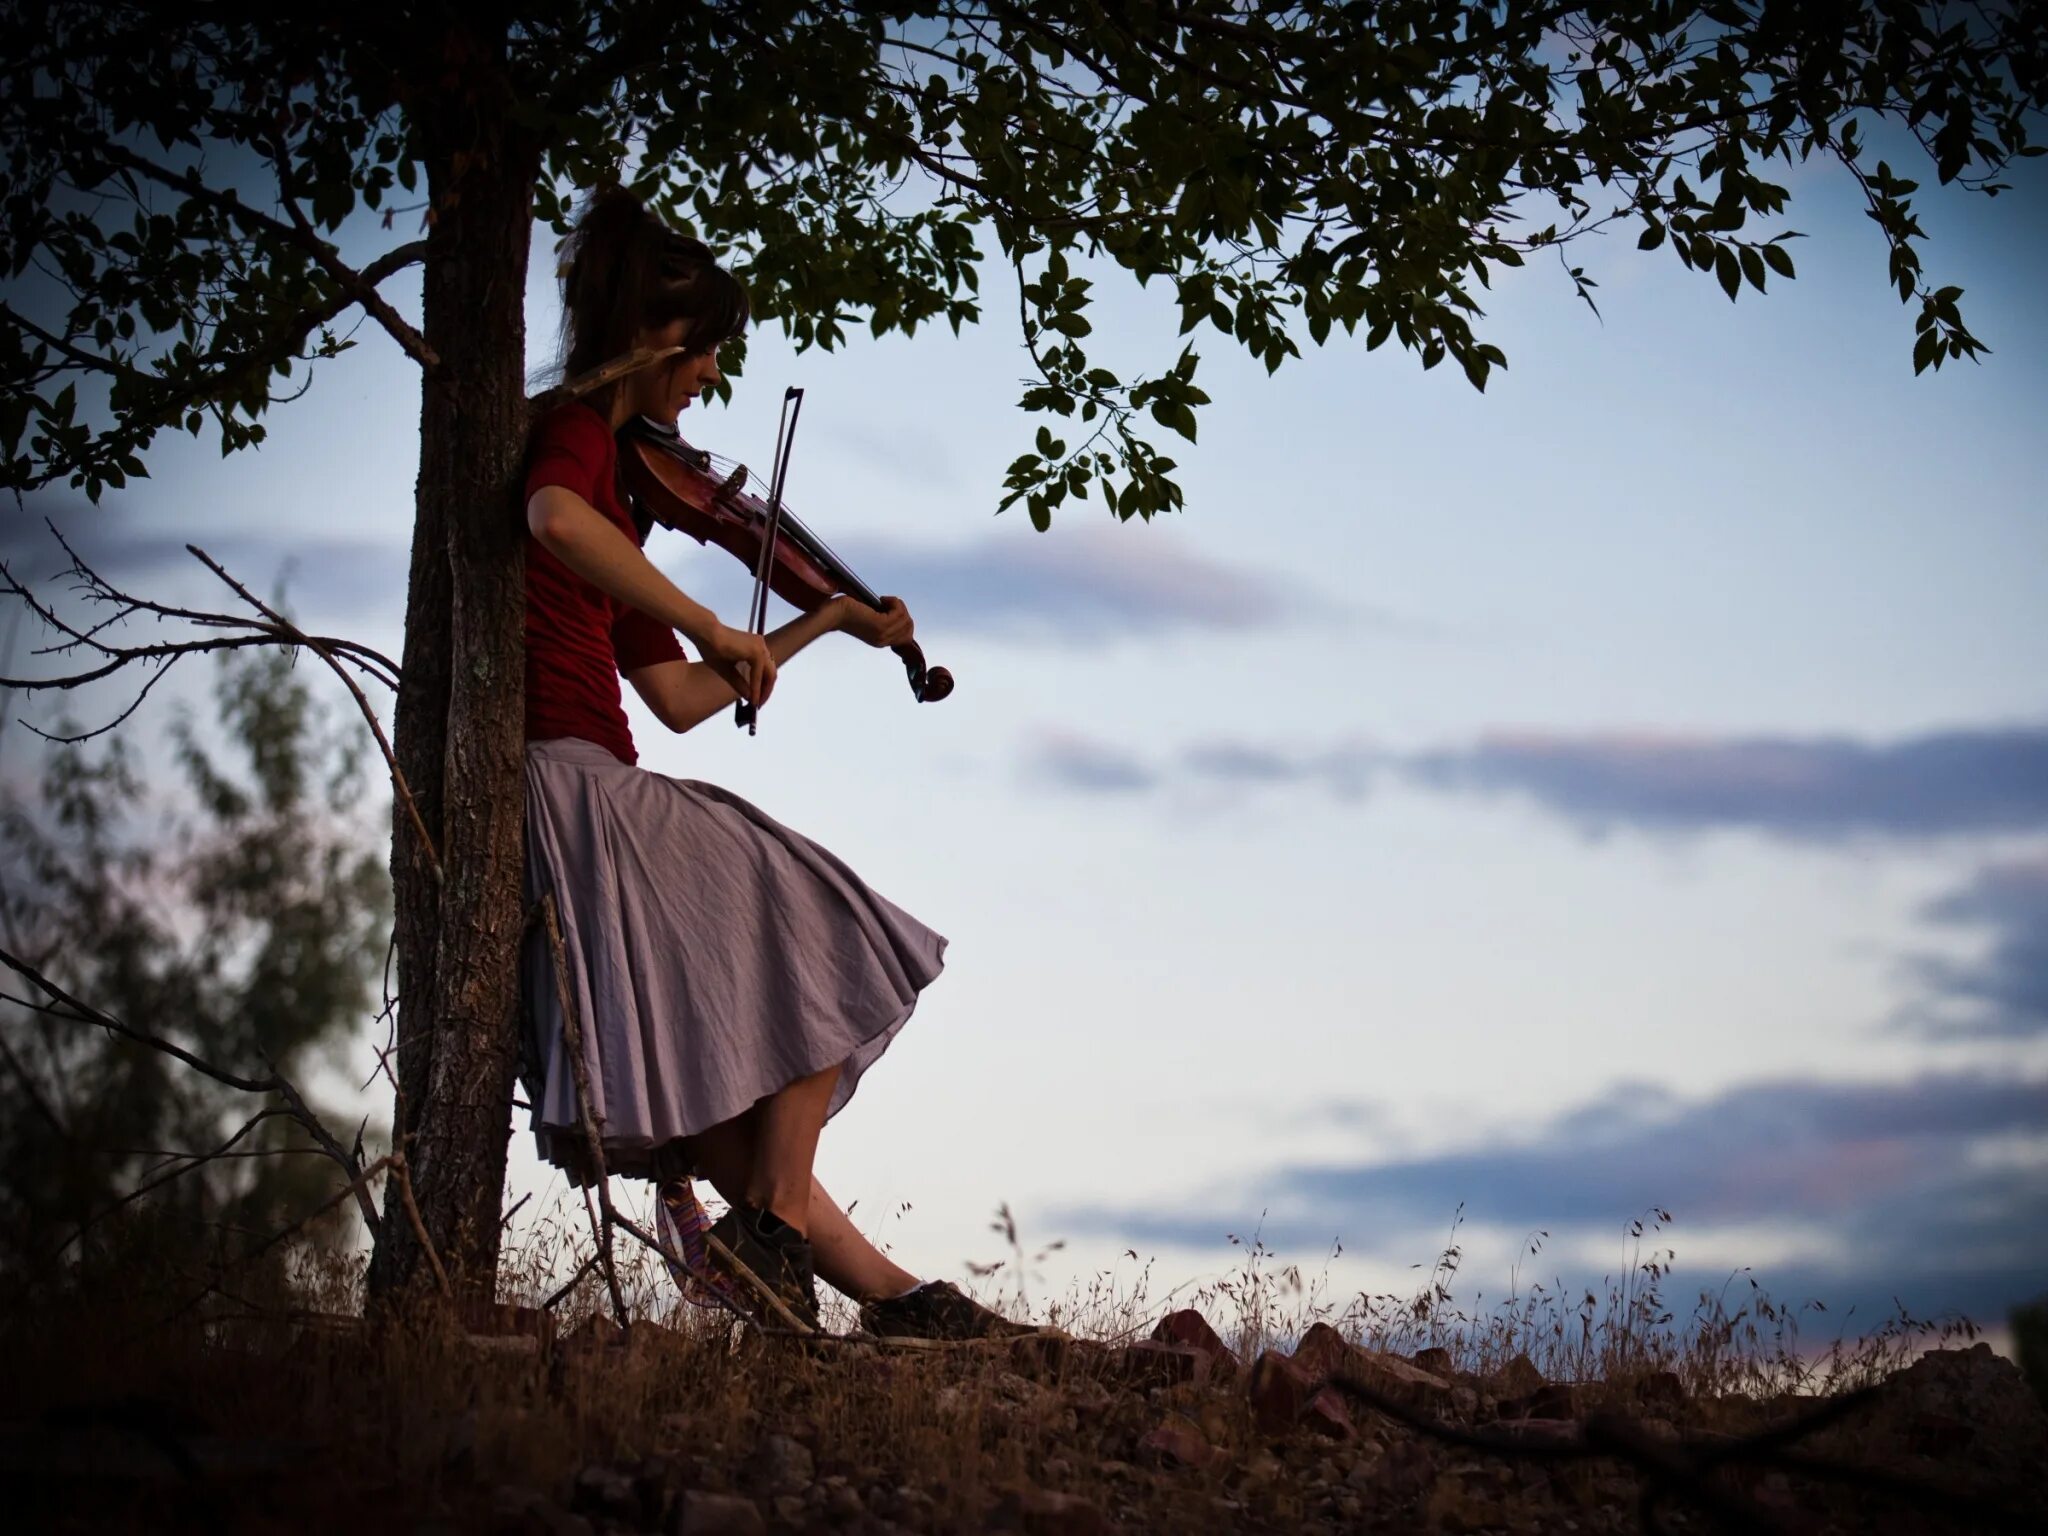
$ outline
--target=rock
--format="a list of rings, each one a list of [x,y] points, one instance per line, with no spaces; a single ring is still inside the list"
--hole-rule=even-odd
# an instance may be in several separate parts
[[[990,1527],[1001,1530],[1021,1530],[1033,1536],[1094,1536],[1109,1530],[1108,1522],[1098,1507],[1080,1496],[1032,1486],[1006,1493],[991,1514]]]
[[[1454,1363],[1448,1350],[1438,1347],[1430,1347],[1416,1352],[1411,1358],[1411,1362],[1415,1367],[1440,1378],[1448,1377],[1454,1371]]]
[[[864,1513],[864,1505],[858,1490],[842,1480],[835,1480],[834,1484],[826,1489],[823,1507],[826,1513],[836,1519],[846,1521],[855,1519]]]
[[[1355,1457],[1345,1474],[1344,1481],[1348,1487],[1364,1491],[1372,1486],[1377,1476],[1382,1453],[1378,1446],[1370,1446]]]
[[[1242,1363],[1223,1341],[1200,1312],[1193,1309],[1183,1309],[1167,1315],[1157,1324],[1151,1336],[1152,1341],[1196,1349],[1210,1361],[1210,1374],[1220,1379],[1233,1378],[1242,1367]]]
[[[1070,1479],[1073,1473],[1072,1463],[1064,1457],[1055,1456],[1047,1459],[1042,1467],[1042,1477],[1049,1482],[1062,1482]]]
[[[1344,1400],[1340,1394],[1329,1388],[1323,1388],[1313,1396],[1303,1417],[1303,1424],[1314,1433],[1333,1440],[1347,1442],[1356,1437],[1356,1429]]]
[[[1578,1444],[1584,1439],[1577,1420],[1548,1418],[1517,1417],[1500,1419],[1493,1427],[1493,1431],[1504,1437],[1533,1445],[1558,1446]]]
[[[811,1452],[800,1443],[785,1435],[771,1434],[763,1438],[750,1464],[751,1477],[771,1496],[799,1493],[815,1480],[815,1465]]]
[[[1151,1465],[1172,1468],[1198,1468],[1207,1464],[1214,1455],[1213,1449],[1200,1432],[1191,1425],[1178,1421],[1169,1421],[1156,1427],[1143,1436],[1138,1445],[1139,1461]]]
[[[1446,1380],[1390,1354],[1350,1344],[1328,1324],[1318,1323],[1306,1333],[1293,1359],[1317,1382],[1339,1381],[1421,1411],[1441,1411],[1451,1406],[1453,1388]]]
[[[582,1516],[562,1509],[533,1489],[518,1485],[504,1485],[494,1490],[491,1529],[499,1536],[593,1536],[592,1524]]]
[[[1579,1433],[1579,1421],[1575,1419],[1497,1419],[1493,1425],[1493,1433],[1509,1440],[1521,1440],[1535,1446],[1576,1446],[1586,1437]]]
[[[1638,1404],[1648,1409],[1660,1411],[1675,1411],[1685,1407],[1687,1396],[1683,1384],[1675,1372],[1660,1370],[1648,1374],[1634,1384],[1634,1397]]]
[[[688,1490],[682,1494],[678,1507],[676,1536],[765,1536],[766,1525],[753,1500],[734,1495]]]
[[[2039,1488],[2039,1468],[2048,1461],[2048,1415],[2016,1365],[1981,1342],[1969,1349],[1931,1350],[1885,1380],[1870,1407],[1830,1434],[1851,1438],[1869,1448],[1874,1441],[1896,1455],[1920,1455],[1974,1468],[1994,1483],[2016,1490]]]
[[[1550,1382],[1525,1398],[1500,1404],[1500,1414],[1504,1418],[1555,1419],[1574,1419],[1580,1417],[1583,1411],[1582,1394],[1575,1384]]]
[[[795,1494],[787,1494],[774,1497],[771,1501],[771,1508],[777,1520],[786,1524],[797,1525],[803,1522],[807,1507],[805,1497]]]
[[[1048,1331],[1016,1337],[1008,1344],[1008,1356],[1012,1369],[1034,1378],[1057,1378],[1063,1371],[1071,1355],[1074,1341],[1064,1333]]]
[[[1525,1354],[1518,1354],[1495,1374],[1492,1385],[1496,1396],[1505,1399],[1522,1398],[1530,1396],[1547,1384],[1547,1380]]]
[[[602,1465],[591,1465],[582,1469],[576,1476],[571,1501],[573,1508],[581,1512],[619,1516],[630,1518],[639,1514],[639,1501],[632,1477],[617,1469]]]
[[[1139,1388],[1172,1386],[1187,1383],[1200,1384],[1208,1379],[1212,1359],[1199,1348],[1155,1341],[1142,1341],[1125,1347],[1114,1359],[1110,1372],[1118,1379]]]
[[[1269,1350],[1261,1354],[1253,1366],[1247,1391],[1254,1420],[1261,1432],[1274,1435],[1289,1433],[1301,1418],[1319,1389],[1318,1385],[1296,1361],[1281,1353]]]
[[[1501,1503],[1496,1490],[1472,1477],[1453,1472],[1439,1477],[1430,1491],[1425,1508],[1425,1521],[1430,1530],[1461,1533],[1474,1531],[1503,1523]]]

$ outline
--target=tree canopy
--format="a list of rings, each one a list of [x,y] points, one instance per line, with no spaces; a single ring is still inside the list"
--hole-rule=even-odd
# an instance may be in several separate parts
[[[1478,388],[1507,358],[1484,337],[1482,293],[1503,271],[1555,250],[1580,297],[1596,286],[1572,243],[1617,222],[1733,297],[1795,274],[1779,166],[1823,156],[1860,186],[1912,321],[1916,371],[1984,350],[1962,321],[1958,289],[1923,277],[1914,172],[1870,151],[1886,124],[1911,132],[1939,182],[1993,195],[2048,93],[2048,32],[2038,0],[1972,7],[1885,0],[1639,0],[1602,4],[1412,0],[1279,6],[1230,0],[806,5],[780,1],[535,0],[494,8],[504,27],[484,41],[456,6],[179,6],[26,2],[0,20],[7,302],[0,309],[0,440],[12,489],[69,481],[92,497],[146,473],[145,450],[159,431],[216,429],[224,453],[262,441],[262,413],[372,320],[426,369],[440,362],[381,286],[427,256],[413,229],[444,214],[422,195],[423,119],[489,95],[540,149],[533,214],[561,230],[577,189],[620,178],[723,253],[799,347],[980,320],[985,296],[1015,314],[1034,369],[1020,403],[1048,419],[1004,486],[1041,527],[1062,500],[1096,492],[1124,519],[1182,504],[1155,429],[1193,439],[1202,403],[1194,341],[1213,329],[1274,369],[1334,335],[1400,343],[1429,368],[1452,359]],[[1168,289],[1189,342],[1144,376],[1120,377],[1091,357],[1087,260]],[[444,200],[492,168],[456,151]]]

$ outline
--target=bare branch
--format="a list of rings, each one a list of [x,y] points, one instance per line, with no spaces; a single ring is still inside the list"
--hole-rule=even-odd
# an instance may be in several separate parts
[[[173,1058],[217,1082],[243,1092],[276,1095],[285,1102],[287,1113],[349,1174],[360,1182],[361,1171],[293,1084],[269,1062],[270,1075],[261,1079],[242,1076],[220,1068],[162,1036],[131,1026],[72,995],[25,960],[0,947],[0,964],[18,973],[50,1001],[40,1003],[22,997],[9,999],[50,1018],[102,1028],[120,1037]],[[376,1211],[367,1194],[358,1191],[359,1206],[368,1229],[374,1233],[380,1225]]]
[[[440,1290],[445,1296],[451,1293],[451,1287],[447,1274],[426,1229],[414,1197],[408,1166],[403,1152],[395,1152],[384,1160],[390,1165],[397,1184],[400,1200],[416,1239],[427,1258]]]
[[[187,550],[294,643],[303,644],[328,665],[354,698],[385,759],[396,792],[408,812],[437,884],[445,880],[439,855],[389,741],[371,705],[357,683],[351,678],[328,647],[302,632],[285,617],[259,599],[195,544],[187,544]]]
[[[183,1160],[177,1166],[148,1180],[82,1221],[74,1232],[48,1256],[54,1262],[70,1247],[82,1241],[89,1231],[121,1210],[192,1171],[230,1154],[239,1142],[259,1125],[273,1118],[290,1117],[290,1111],[271,1108],[257,1112],[216,1149],[205,1153],[173,1154]]]

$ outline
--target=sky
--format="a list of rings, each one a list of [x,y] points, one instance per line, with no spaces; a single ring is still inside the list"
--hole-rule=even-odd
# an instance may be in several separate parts
[[[1681,1295],[1747,1270],[1783,1301],[1818,1299],[1848,1332],[1892,1308],[1992,1321],[2048,1286],[2048,517],[2039,442],[2048,394],[2048,314],[2037,285],[2048,181],[2027,161],[1998,201],[1923,192],[1929,279],[1954,284],[1987,358],[1913,376],[1911,311],[1886,286],[1884,246],[1840,172],[1791,171],[1799,280],[1739,299],[1623,234],[1574,248],[1599,285],[1597,318],[1546,263],[1501,276],[1479,330],[1509,356],[1482,396],[1457,371],[1339,336],[1274,376],[1203,331],[1199,444],[1174,442],[1187,510],[1145,526],[1069,504],[1043,536],[997,506],[1002,471],[1037,428],[1014,406],[1025,362],[997,270],[984,326],[796,355],[776,330],[756,330],[732,407],[691,408],[686,437],[765,464],[785,383],[807,390],[790,500],[876,588],[906,597],[928,656],[959,679],[943,705],[915,706],[893,659],[838,639],[793,661],[752,739],[716,719],[680,738],[633,711],[645,767],[727,786],[828,847],[949,940],[947,970],[821,1142],[821,1179],[913,1269],[950,1278],[1006,1252],[989,1221],[1007,1203],[1030,1250],[1035,1299],[1150,1264],[1169,1286],[1235,1270],[1244,1236],[1328,1276],[1333,1293],[1410,1289],[1460,1221],[1464,1283],[1497,1296],[1532,1231],[1559,1278],[1614,1274],[1631,1221],[1662,1207]],[[302,621],[399,652],[419,388],[397,349],[369,327],[248,454],[162,439],[147,483],[92,509],[60,495],[31,503],[112,569],[165,597],[218,600],[181,547],[190,538],[259,586],[283,575]],[[1173,361],[1178,313],[1164,292],[1101,275],[1093,355],[1124,376]],[[688,591],[740,622],[745,573],[660,532],[649,552]],[[556,322],[549,236],[537,231],[527,310],[537,370]],[[534,1161],[522,1116],[508,1198],[561,1189]],[[3,553],[33,570],[45,537],[10,511]],[[130,729],[159,733],[174,701],[152,701]]]

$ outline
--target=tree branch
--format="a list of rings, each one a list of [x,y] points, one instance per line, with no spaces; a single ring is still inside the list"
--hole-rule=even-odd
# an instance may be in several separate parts
[[[290,219],[281,220],[247,205],[236,194],[207,186],[194,168],[178,173],[122,146],[108,141],[100,147],[110,160],[142,176],[179,191],[223,213],[247,229],[272,235],[305,252],[355,302],[360,304],[415,361],[428,370],[439,367],[439,359],[417,331],[379,294],[367,271],[359,271],[342,262],[334,245],[320,236],[289,196],[280,192]],[[273,161],[283,187],[289,165]],[[396,270],[387,260],[372,269],[387,275]]]
[[[309,648],[333,671],[353,697],[385,759],[395,791],[408,812],[437,884],[444,883],[445,878],[439,855],[389,741],[375,713],[359,685],[350,677],[330,648],[302,632],[283,615],[259,599],[195,544],[187,544],[187,550],[256,610],[270,620],[287,640]]]
[[[359,1184],[365,1173],[335,1139],[293,1084],[270,1063],[270,1075],[262,1079],[242,1076],[220,1068],[162,1036],[131,1026],[74,996],[25,960],[0,947],[0,962],[40,990],[49,1001],[41,1003],[25,998],[12,998],[16,1003],[44,1016],[99,1028],[170,1057],[228,1087],[247,1093],[274,1093],[286,1102],[286,1111]],[[375,1234],[379,1226],[378,1215],[366,1192],[358,1188],[358,1201],[367,1229]]]

